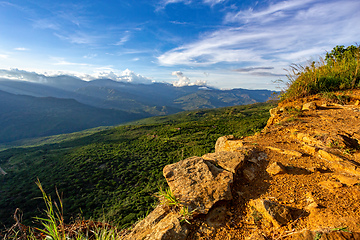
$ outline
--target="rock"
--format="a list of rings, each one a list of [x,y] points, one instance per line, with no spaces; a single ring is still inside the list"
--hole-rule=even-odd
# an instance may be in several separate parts
[[[129,234],[124,237],[124,240],[144,239],[153,240],[161,240],[167,240],[175,239],[179,240],[186,239],[188,233],[188,229],[186,224],[181,224],[181,217],[179,214],[175,214],[171,212],[165,211],[161,206],[157,206],[147,217],[137,224]]]
[[[315,202],[310,203],[307,207],[306,205],[305,210],[310,211],[314,209],[319,208],[319,205]]]
[[[292,216],[291,216],[289,208],[285,206],[269,200],[257,199],[256,200],[252,200],[249,202],[250,206],[254,207],[262,216],[271,222],[275,227],[279,227],[286,224],[290,221],[292,220]]]
[[[273,163],[267,167],[266,171],[271,175],[283,174],[286,173],[286,170],[284,165],[279,162],[275,162]]]
[[[319,149],[319,148],[307,145],[308,144],[304,144],[302,147],[302,151],[303,150],[307,153],[311,155],[315,155],[316,153]]]
[[[255,179],[257,170],[254,166],[246,166],[245,170],[244,168],[243,170],[243,174],[246,179],[250,182]]]
[[[317,108],[316,103],[314,102],[307,102],[309,103],[305,103],[302,107],[303,112],[305,110],[316,110]]]
[[[317,156],[325,160],[329,163],[330,163],[329,168],[335,169],[336,170],[341,171],[352,174],[352,175],[356,175],[360,176],[360,170],[359,166],[347,160],[333,154],[325,151],[326,150],[319,150]]]
[[[269,112],[271,117],[273,117],[281,113],[281,111],[279,107],[276,107],[269,110]]]
[[[360,235],[359,233],[355,233],[340,231],[320,232],[316,231],[304,230],[303,231],[292,234],[290,239],[295,240],[312,240],[316,239],[323,240],[355,240],[360,239]]]
[[[216,229],[223,225],[226,221],[228,216],[227,213],[227,209],[225,206],[221,206],[211,210],[207,215],[205,220],[208,226],[212,228],[216,228]]]
[[[255,232],[256,233],[252,233],[250,237],[247,238],[247,240],[266,240],[266,239],[261,233]]]
[[[194,211],[194,214],[207,214],[210,208],[217,202],[223,200],[231,200],[232,198],[231,190],[230,186],[233,181],[233,175],[231,172],[215,167],[210,161],[206,161],[199,157],[192,157],[164,167],[163,174],[174,196],[178,198],[182,204],[188,207],[189,211]]]
[[[235,174],[237,170],[243,166],[245,162],[245,158],[244,154],[237,152],[217,152],[215,153],[208,153],[201,157],[205,160],[207,160],[213,162],[213,163],[218,165],[224,169],[229,171]]]
[[[185,224],[181,224],[180,220],[181,218],[182,217],[178,214],[170,213],[168,215],[152,228],[152,231],[144,238],[139,238],[137,239],[152,240],[185,240],[188,234],[188,229]]]
[[[229,151],[232,152],[238,149],[239,148],[243,147],[243,142],[239,139],[236,138],[232,135],[227,135],[229,136],[224,136],[217,139],[215,146],[215,152]]]
[[[302,155],[303,154],[297,151],[292,150],[280,149],[275,147],[267,146],[269,147],[265,147],[267,148],[274,151],[278,152],[282,154],[289,155],[297,157],[301,157]]]
[[[319,183],[319,185],[327,189],[331,190],[333,189],[342,187],[342,184],[339,182],[331,181],[327,180],[329,181],[324,181]]]
[[[333,177],[337,178],[341,183],[349,186],[353,186],[357,184],[360,184],[360,180],[356,178],[342,175],[334,175]]]
[[[290,235],[290,238],[288,239],[297,240],[314,240],[316,236],[316,232],[308,230],[303,230],[299,232],[295,232],[294,234]]]

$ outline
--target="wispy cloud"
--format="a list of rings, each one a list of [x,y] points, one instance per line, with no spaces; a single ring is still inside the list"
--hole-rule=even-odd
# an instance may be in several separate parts
[[[84,63],[76,63],[67,61],[63,58],[55,57],[51,57],[51,59],[55,61],[53,64],[53,65],[57,65],[72,66],[91,66],[90,64]]]
[[[332,0],[328,1],[316,0],[290,0],[279,2],[259,10],[251,9],[228,13],[224,19],[224,23],[233,25],[230,27],[225,27],[221,30],[206,34],[196,41],[173,49],[162,54],[158,58],[160,64],[170,66],[182,65],[193,66],[207,66],[219,63],[231,63],[259,65],[275,65],[297,61],[303,57],[309,58],[311,54],[324,54],[325,50],[329,50],[336,45],[354,44],[360,34],[360,28],[356,28],[360,19],[358,12],[360,8],[360,2],[349,0],[340,1]]]
[[[10,56],[5,54],[4,54],[0,54],[0,58],[2,59],[6,59]]]
[[[248,67],[244,68],[241,68],[235,69],[232,71],[239,72],[251,72],[259,70],[271,70],[275,68],[273,67]]]
[[[130,40],[130,36],[129,31],[126,31],[124,36],[122,37],[121,38],[119,41],[114,44],[114,45],[119,46],[123,45]]]
[[[67,41],[74,44],[79,44],[92,45],[96,44],[99,39],[103,37],[96,35],[90,35],[89,33],[78,31],[67,35],[59,33],[54,33],[54,35],[60,39]]]
[[[167,5],[171,4],[180,3],[187,4],[187,5],[192,3],[195,2],[197,3],[199,1],[191,0],[161,0],[156,9],[156,11],[158,11],[164,9]],[[202,0],[202,3],[205,4],[212,6],[219,4],[226,1],[227,0]]]
[[[22,47],[16,47],[18,48],[14,48],[14,50],[19,51],[29,51],[30,49]]]

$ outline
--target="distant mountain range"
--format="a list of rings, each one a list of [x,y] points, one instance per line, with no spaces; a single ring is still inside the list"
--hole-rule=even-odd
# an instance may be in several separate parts
[[[101,79],[90,81],[84,81],[78,78],[69,76],[58,76],[56,77],[47,77],[36,82],[13,80],[4,78],[0,79],[0,143],[15,141],[20,139],[38,137],[83,130],[89,128],[108,125],[115,125],[134,120],[152,116],[172,114],[186,110],[191,110],[203,108],[213,108],[248,104],[267,101],[274,91],[264,90],[249,90],[243,89],[221,90],[214,88],[202,86],[195,86],[175,87],[170,84],[163,83],[143,84],[135,84],[115,81],[107,79]]]

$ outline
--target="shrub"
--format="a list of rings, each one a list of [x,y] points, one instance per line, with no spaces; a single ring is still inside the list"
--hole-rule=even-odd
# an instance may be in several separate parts
[[[352,45],[346,48],[343,46],[337,46],[329,53],[327,53],[325,59],[321,58],[316,62],[314,61],[306,66],[295,64],[291,65],[287,75],[288,81],[288,89],[280,96],[281,100],[303,97],[319,93],[358,88],[360,85],[360,46],[356,47]]]

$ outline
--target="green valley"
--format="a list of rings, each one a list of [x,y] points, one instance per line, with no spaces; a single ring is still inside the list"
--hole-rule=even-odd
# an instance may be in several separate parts
[[[20,208],[23,213],[23,223],[29,225],[33,224],[33,217],[42,215],[43,201],[38,198],[41,194],[35,183],[38,177],[46,192],[51,194],[55,199],[55,187],[62,194],[64,205],[64,213],[67,222],[79,217],[87,219],[105,219],[123,228],[128,227],[151,210],[156,202],[154,195],[165,182],[161,172],[164,166],[192,156],[201,156],[206,153],[214,151],[214,146],[218,137],[231,134],[237,137],[246,136],[258,131],[264,127],[269,116],[269,109],[273,107],[275,103],[256,103],[256,104],[205,110],[199,110],[189,111],[167,116],[159,116],[141,120],[122,126],[105,129],[93,130],[84,134],[70,135],[63,137],[57,136],[53,138],[31,142],[32,147],[21,147],[11,148],[0,152],[0,166],[7,174],[0,174],[0,224],[7,226],[13,224],[12,216],[16,208]]]

